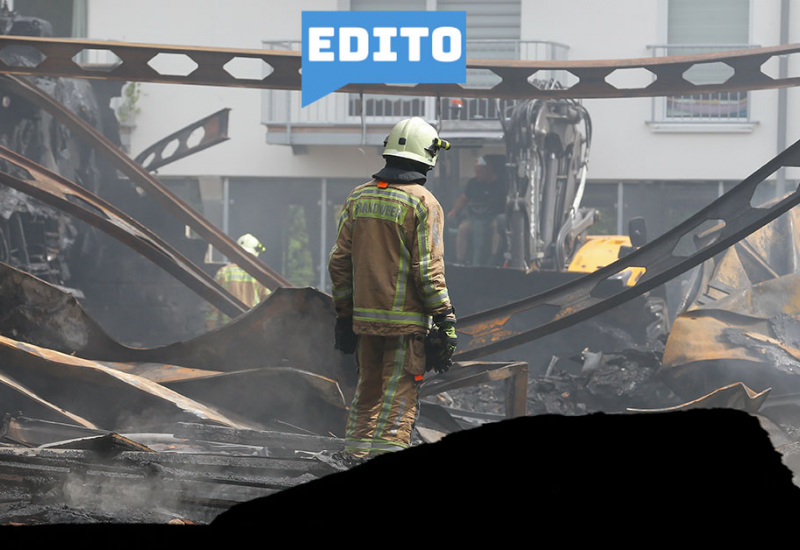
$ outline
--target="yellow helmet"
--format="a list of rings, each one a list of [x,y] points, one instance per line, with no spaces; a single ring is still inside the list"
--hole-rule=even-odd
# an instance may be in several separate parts
[[[433,127],[420,117],[414,117],[397,122],[384,142],[383,156],[393,156],[413,160],[432,167],[435,165],[439,150],[451,148],[449,142],[440,139],[437,132]]]
[[[257,257],[260,253],[265,251],[265,248],[256,237],[249,233],[243,235],[237,240],[237,244],[243,248],[248,252],[253,255]]]

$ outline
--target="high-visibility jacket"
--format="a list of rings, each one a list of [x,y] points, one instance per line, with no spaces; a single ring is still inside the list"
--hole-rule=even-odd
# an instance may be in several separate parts
[[[234,296],[251,309],[262,301],[272,292],[263,285],[243,269],[237,265],[231,263],[223,266],[216,273],[214,279]],[[206,316],[206,330],[212,330],[228,322],[230,318],[209,304]]]
[[[445,313],[451,309],[445,278],[443,237],[444,223],[443,210],[431,192],[418,183],[386,183],[375,179],[354,189],[344,204],[339,221],[337,238],[330,254],[328,267],[332,283],[332,293],[338,317],[353,317],[353,329],[358,334],[395,336],[427,331],[433,315]]]

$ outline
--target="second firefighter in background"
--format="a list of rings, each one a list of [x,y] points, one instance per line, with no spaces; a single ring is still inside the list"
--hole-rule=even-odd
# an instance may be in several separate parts
[[[224,288],[248,307],[253,308],[265,299],[272,292],[243,269],[234,263],[227,263],[216,272],[214,279]],[[266,249],[256,237],[248,233],[238,238],[236,243],[249,253],[257,257]],[[214,307],[209,305],[206,314],[206,330],[211,331],[225,324],[231,319]]]
[[[455,349],[456,340],[454,311],[449,298],[444,269],[444,214],[439,202],[424,186],[440,150],[450,146],[439,138],[436,130],[421,118],[415,117],[397,123],[387,138],[383,153],[385,165],[370,181],[354,189],[346,200],[339,221],[337,238],[329,259],[333,298],[337,313],[336,346],[345,353],[356,353],[358,380],[346,427],[346,452],[357,457],[365,457],[408,447],[418,412],[418,389],[426,370],[426,338],[432,326],[443,342],[437,368],[447,364]]]

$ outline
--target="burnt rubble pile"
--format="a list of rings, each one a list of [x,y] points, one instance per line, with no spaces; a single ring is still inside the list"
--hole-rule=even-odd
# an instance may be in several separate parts
[[[547,368],[542,371],[531,371],[528,380],[526,412],[531,415],[549,414],[578,415],[600,412],[611,413],[623,413],[632,408],[637,409],[660,408],[676,406],[685,401],[672,390],[660,373],[663,344],[660,349],[640,349],[635,347],[616,352],[592,352],[587,349],[579,356],[553,356]],[[505,399],[505,384],[501,382],[491,382],[451,392],[444,399],[453,407],[484,413],[503,415]]]

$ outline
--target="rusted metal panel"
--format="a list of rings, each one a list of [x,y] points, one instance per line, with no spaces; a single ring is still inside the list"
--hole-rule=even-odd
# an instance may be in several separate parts
[[[21,97],[49,113],[92,147],[135,183],[152,196],[179,220],[190,227],[201,237],[263,284],[271,288],[291,286],[287,280],[238,246],[236,242],[194,210],[174,193],[164,186],[138,163],[126,155],[95,129],[39,88],[28,82],[12,75],[0,75],[0,88]]]
[[[83,437],[72,440],[61,441],[42,445],[41,448],[56,449],[63,448],[67,449],[90,450],[101,456],[106,457],[115,456],[123,452],[132,452],[153,453],[157,452],[144,445],[119,434],[112,432],[106,434]]]
[[[695,308],[680,315],[675,321],[665,348],[662,364],[662,376],[677,393],[688,399],[712,390],[708,385],[720,385],[740,381],[757,390],[772,388],[778,393],[795,393],[800,391],[800,341],[797,336],[800,329],[800,274],[790,274],[745,288],[706,306]]]
[[[741,410],[755,415],[764,403],[771,390],[767,389],[759,392],[753,390],[742,383],[734,383],[717,389],[710,393],[686,403],[672,407],[653,409],[640,409],[628,408],[629,412],[645,413],[650,412],[664,412],[702,408],[724,408]]]
[[[538,98],[603,98],[678,95],[750,90],[795,86],[800,84],[798,77],[774,78],[763,73],[760,68],[772,58],[800,52],[800,45],[792,44],[727,52],[670,57],[579,61],[529,61],[482,59],[467,59],[467,68],[488,71],[500,77],[501,82],[490,89],[475,89],[456,84],[419,84],[412,86],[395,86],[383,84],[363,84],[343,86],[339,91],[359,93],[451,97]],[[43,60],[34,66],[20,66],[8,63],[0,57],[0,72],[10,74],[52,76],[270,89],[299,90],[301,86],[301,52],[287,51],[194,47],[127,43],[107,41],[11,36],[0,36],[0,51],[9,46],[34,48],[42,54]],[[733,75],[723,83],[694,84],[683,78],[683,74],[694,65],[723,62],[733,69]],[[530,79],[539,71],[567,71],[579,79],[575,85],[564,89],[540,89]],[[607,81],[607,77],[616,70],[642,70],[652,73],[654,81],[638,87],[618,88]],[[180,56],[197,65],[189,74],[165,74],[155,69],[150,62],[159,55]],[[259,78],[236,77],[225,65],[235,59],[260,60],[264,65],[266,76]],[[82,66],[72,59],[85,50],[98,50],[110,52],[109,56],[116,56],[118,63],[108,67]]]
[[[319,435],[328,433],[343,436],[348,404],[340,386],[335,380],[296,368],[286,367],[267,367],[228,372],[180,367],[173,365],[154,363],[123,363],[99,362],[106,366],[156,382],[189,398],[264,426],[279,424],[285,427]]]
[[[80,425],[36,419],[18,415],[5,414],[0,430],[0,439],[13,442],[30,447],[35,447],[49,443],[86,437],[90,437],[107,434],[107,431]]]
[[[800,280],[800,241],[797,236],[800,225],[800,211],[794,209],[761,228],[697,268],[689,282],[685,298],[665,346],[662,371],[665,379],[682,395],[693,396],[709,389],[709,384],[743,380],[756,389],[772,387],[780,393],[800,391],[800,295],[797,290]],[[714,238],[720,229],[718,225],[706,231],[702,238]]]
[[[34,393],[47,396],[49,400],[62,408],[89,419],[96,427],[119,430],[127,426],[143,427],[148,425],[182,421],[204,421],[229,426],[238,426],[248,428],[253,426],[231,420],[213,409],[148,380],[109,368],[99,363],[24,343],[0,335],[0,362],[3,374]]]
[[[182,254],[147,228],[112,205],[78,185],[36,164],[24,157],[0,146],[0,160],[5,161],[0,167],[0,181],[5,184],[58,208],[100,229],[138,252],[185,284],[206,300],[230,316],[236,316],[247,310],[247,306],[232,295],[211,277]]]
[[[229,139],[228,134],[228,123],[230,108],[225,108],[213,114],[203,118],[168,136],[140,152],[134,159],[146,169],[144,170],[152,171],[170,163],[198,152]],[[198,133],[202,133],[199,139],[195,139]],[[172,144],[176,145],[172,148]]]

